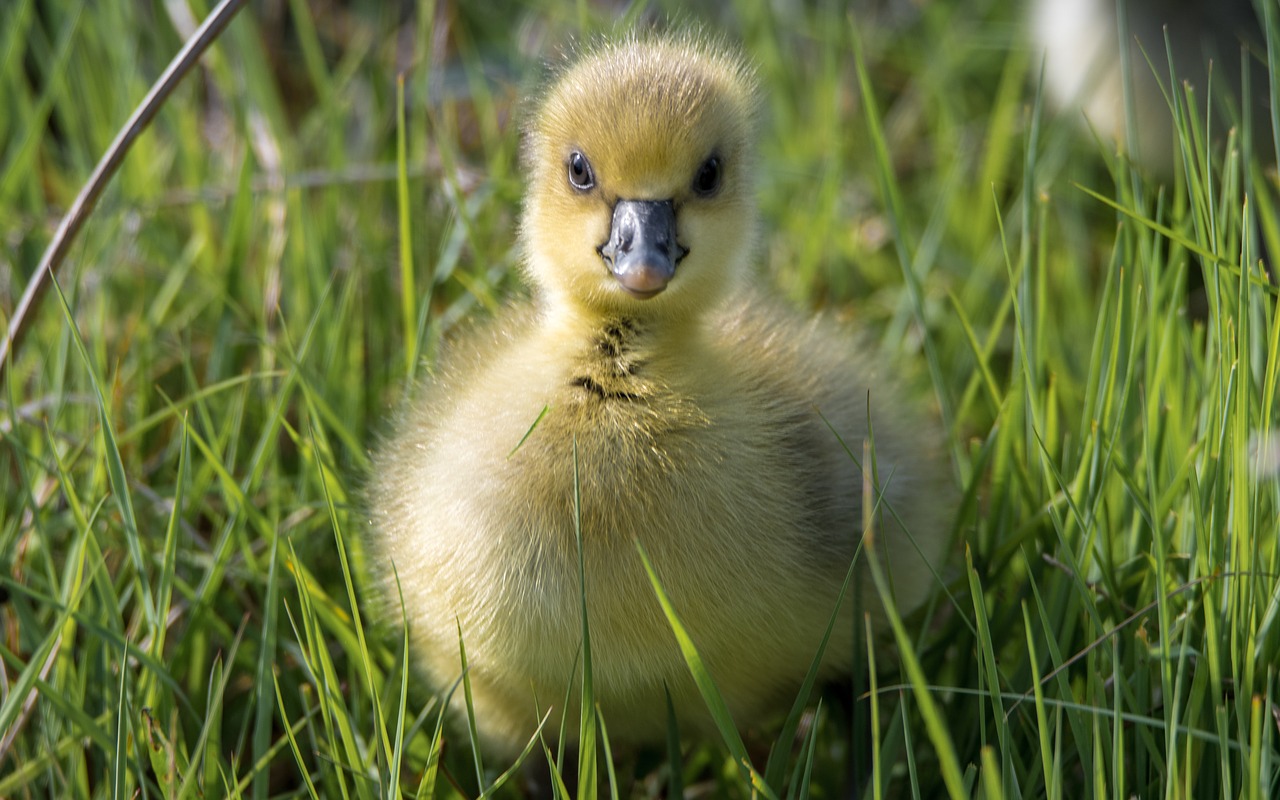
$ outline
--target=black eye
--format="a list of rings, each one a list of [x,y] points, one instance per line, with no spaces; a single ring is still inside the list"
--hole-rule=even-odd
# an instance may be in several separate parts
[[[571,185],[580,190],[587,190],[593,188],[595,181],[593,171],[586,157],[581,152],[575,151],[570,154],[568,161],[568,177]]]
[[[721,160],[717,155],[712,155],[701,164],[693,179],[692,190],[697,194],[704,197],[708,197],[716,193],[721,185],[723,169]]]

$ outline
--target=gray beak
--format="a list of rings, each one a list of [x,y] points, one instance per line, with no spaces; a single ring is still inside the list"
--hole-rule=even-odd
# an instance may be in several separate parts
[[[662,292],[675,274],[676,265],[687,254],[688,250],[677,243],[675,211],[671,200],[658,201],[619,200],[614,207],[610,239],[598,250],[612,274],[625,291],[638,298],[647,299]]]

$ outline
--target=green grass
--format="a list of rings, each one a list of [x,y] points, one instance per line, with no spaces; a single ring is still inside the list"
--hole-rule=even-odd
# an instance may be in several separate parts
[[[544,58],[571,35],[612,25],[597,7],[533,2],[482,12],[423,2],[408,15],[376,3],[259,3],[235,21],[133,149],[74,246],[0,384],[0,796],[520,796],[522,781],[439,720],[442,700],[414,678],[399,629],[374,615],[363,576],[361,478],[388,412],[454,326],[519,292],[514,234],[521,186],[516,164],[520,103]],[[673,743],[638,758],[610,752],[607,713],[591,726],[600,763],[579,773],[600,786],[650,796],[676,786],[720,796],[834,796],[852,759],[868,766],[866,792],[888,796],[1266,797],[1280,793],[1280,489],[1274,431],[1280,338],[1275,289],[1258,267],[1261,240],[1280,253],[1274,142],[1242,142],[1204,124],[1205,96],[1173,92],[1188,165],[1162,188],[1037,100],[1037,58],[1019,43],[1015,3],[936,4],[894,23],[820,7],[740,1],[706,21],[744,43],[768,93],[760,197],[768,234],[761,256],[768,279],[797,304],[857,317],[943,415],[965,506],[947,585],[926,614],[894,627],[899,653],[858,672],[851,714],[814,692],[808,724],[768,762],[741,769],[741,742]],[[14,0],[0,5],[0,313],[4,325],[59,219],[108,143],[187,35],[164,3]],[[531,741],[526,761],[542,765],[559,746]],[[550,715],[544,731],[583,724]]]

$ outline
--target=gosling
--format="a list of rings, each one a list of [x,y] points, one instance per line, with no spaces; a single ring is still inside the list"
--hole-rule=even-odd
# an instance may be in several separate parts
[[[461,636],[481,742],[499,753],[518,754],[549,708],[555,721],[581,662],[580,529],[595,695],[614,743],[663,741],[668,690],[682,731],[714,730],[637,551],[641,544],[740,728],[767,725],[790,706],[833,614],[838,613],[821,671],[828,679],[849,671],[855,622],[851,597],[836,611],[838,593],[863,535],[861,459],[864,441],[872,440],[882,499],[876,542],[901,612],[914,609],[928,596],[944,563],[956,503],[940,430],[895,390],[896,367],[862,351],[853,332],[822,319],[804,319],[759,291],[751,257],[759,235],[755,203],[757,90],[752,70],[738,53],[701,35],[635,36],[594,46],[561,70],[530,120],[522,156],[529,184],[519,233],[533,302],[515,304],[451,345],[436,372],[403,411],[376,457],[369,496],[372,549],[389,598],[402,598],[413,658],[433,687],[445,691],[462,675]],[[883,608],[867,575],[858,573],[862,607]]]

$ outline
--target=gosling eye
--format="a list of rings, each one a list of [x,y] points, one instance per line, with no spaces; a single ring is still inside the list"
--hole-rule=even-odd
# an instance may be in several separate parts
[[[694,193],[702,197],[709,197],[715,194],[721,186],[723,171],[722,161],[718,155],[711,155],[699,166],[692,183],[692,189]]]
[[[567,164],[568,178],[571,185],[581,191],[590,190],[595,184],[594,173],[587,158],[580,151],[575,151],[570,154]]]

